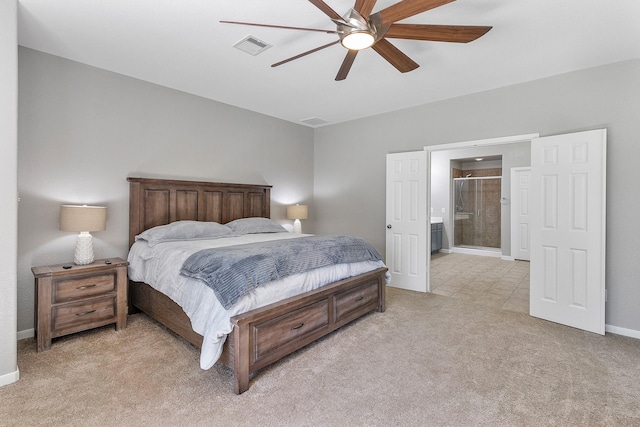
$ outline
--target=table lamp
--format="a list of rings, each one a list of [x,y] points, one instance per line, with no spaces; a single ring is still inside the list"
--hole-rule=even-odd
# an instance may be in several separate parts
[[[300,219],[308,219],[308,207],[305,205],[295,204],[297,205],[287,206],[287,219],[294,219],[294,233],[301,234],[302,232],[301,224]]]
[[[94,260],[94,256],[91,232],[106,230],[106,218],[107,208],[98,206],[76,205],[61,205],[60,210],[59,225],[60,231],[72,231],[80,233],[77,238],[74,259],[75,264],[80,265],[91,264]]]

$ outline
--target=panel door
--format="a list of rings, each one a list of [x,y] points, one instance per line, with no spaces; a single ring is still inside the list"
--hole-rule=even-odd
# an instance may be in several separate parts
[[[423,150],[419,152],[396,153],[387,155],[386,212],[386,263],[389,269],[391,276],[390,286],[411,290],[427,292],[427,230],[428,220],[426,214],[426,154]]]
[[[511,255],[514,259],[525,260],[530,260],[530,204],[529,200],[530,194],[531,167],[520,167],[511,169]]]
[[[534,139],[532,141],[531,204],[537,208],[531,210],[531,288],[530,309],[533,316],[604,335],[605,323],[605,296],[606,150],[606,130],[591,131]]]

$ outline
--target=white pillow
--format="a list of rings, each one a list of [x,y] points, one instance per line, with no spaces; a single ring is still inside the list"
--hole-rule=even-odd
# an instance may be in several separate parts
[[[153,246],[159,243],[173,241],[180,241],[212,239],[235,236],[234,232],[227,226],[214,222],[190,221],[178,221],[165,225],[154,227],[143,232],[135,237],[135,240],[143,240],[147,241],[149,246]]]
[[[270,233],[275,233],[288,232],[286,229],[276,222],[268,218],[256,217],[248,218],[238,219],[225,224],[237,234],[247,234]]]

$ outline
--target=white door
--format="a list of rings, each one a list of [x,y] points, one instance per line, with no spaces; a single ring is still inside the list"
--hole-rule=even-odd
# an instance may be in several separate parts
[[[418,152],[387,154],[386,211],[386,263],[391,275],[390,286],[411,290],[427,292],[427,281],[426,264],[427,256],[426,177],[426,154],[423,150]]]
[[[511,169],[511,255],[514,259],[525,260],[530,260],[530,208],[529,204],[531,167],[515,167]]]
[[[533,316],[600,334],[605,333],[605,255],[606,129],[533,139],[531,149],[531,205],[536,208],[531,210],[531,279],[530,312]]]

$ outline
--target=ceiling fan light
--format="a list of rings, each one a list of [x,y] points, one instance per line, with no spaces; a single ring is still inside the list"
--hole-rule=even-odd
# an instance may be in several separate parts
[[[346,48],[350,50],[361,50],[370,47],[374,44],[375,40],[374,36],[370,33],[365,31],[353,31],[343,37],[341,40],[342,45]]]

